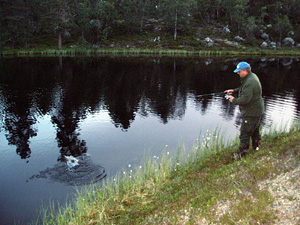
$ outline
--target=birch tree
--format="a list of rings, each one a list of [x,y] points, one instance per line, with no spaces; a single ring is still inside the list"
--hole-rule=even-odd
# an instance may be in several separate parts
[[[73,16],[71,13],[71,8],[74,1],[70,0],[50,0],[46,2],[42,0],[41,4],[43,4],[44,11],[44,15],[41,17],[41,21],[44,31],[49,32],[54,32],[57,34],[58,40],[58,50],[62,49],[62,39],[63,35],[67,36],[70,35],[69,31],[72,27],[74,25],[73,22]]]
[[[176,40],[178,35],[179,30],[180,31],[185,31],[191,19],[191,15],[192,9],[195,5],[195,1],[193,0],[182,1],[178,0],[171,1],[167,0],[161,0],[158,6],[160,14],[164,21],[168,30],[174,33],[174,40]]]

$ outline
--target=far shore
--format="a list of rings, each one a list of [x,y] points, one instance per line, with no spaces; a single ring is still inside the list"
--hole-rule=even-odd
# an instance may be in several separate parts
[[[171,49],[159,48],[67,48],[60,50],[54,48],[44,49],[40,48],[26,49],[10,49],[2,51],[1,54],[3,56],[60,56],[58,55],[67,56],[73,56],[96,55],[104,55],[123,56],[127,55],[134,56],[156,56],[191,57],[205,57],[216,56],[214,57],[223,56],[248,56],[289,57],[295,57],[300,56],[300,51],[295,48],[290,48],[277,50],[254,48],[245,48],[235,49],[217,48],[216,47],[212,48],[194,49],[186,48]]]

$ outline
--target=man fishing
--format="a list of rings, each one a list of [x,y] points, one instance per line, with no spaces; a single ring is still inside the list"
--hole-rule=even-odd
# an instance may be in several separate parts
[[[262,96],[262,89],[261,84],[257,75],[251,72],[251,68],[249,63],[245,62],[240,62],[234,72],[240,76],[241,80],[241,85],[238,89],[233,89],[225,90],[224,93],[230,95],[229,100],[233,104],[239,105],[242,117],[242,124],[240,130],[240,143],[238,151],[238,154],[234,156],[234,159],[241,157],[246,155],[249,149],[250,145],[250,137],[252,140],[252,148],[255,150],[259,150],[259,146],[261,138],[260,131],[260,124],[262,116],[264,112],[264,102]],[[233,96],[234,93],[238,93],[238,97]]]

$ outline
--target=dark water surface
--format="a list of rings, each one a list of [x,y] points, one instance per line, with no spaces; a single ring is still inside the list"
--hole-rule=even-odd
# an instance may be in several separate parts
[[[267,130],[274,126],[284,124],[290,125],[292,121],[299,118],[300,96],[300,64],[297,58],[268,58],[264,59],[252,58],[158,58],[152,57],[143,58],[133,57],[114,58],[102,57],[52,57],[48,58],[40,57],[26,58],[1,58],[0,84],[0,224],[25,224],[32,220],[42,204],[47,206],[50,201],[63,203],[74,196],[76,185],[80,187],[92,181],[101,184],[101,180],[114,175],[131,165],[140,165],[145,154],[150,150],[152,156],[158,156],[164,148],[171,152],[175,152],[179,142],[184,143],[188,150],[201,135],[218,127],[229,141],[237,136],[240,120],[239,108],[231,104],[221,95],[200,95],[219,92],[239,86],[239,77],[232,72],[240,60],[247,60],[261,80],[266,108],[262,126]]]

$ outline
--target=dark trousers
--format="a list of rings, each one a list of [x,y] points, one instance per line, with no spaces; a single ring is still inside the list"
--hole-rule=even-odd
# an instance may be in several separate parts
[[[261,140],[260,129],[261,116],[257,116],[259,117],[243,117],[242,122],[242,124],[240,130],[240,144],[239,149],[248,149],[250,145],[250,137],[252,140],[252,144],[253,142],[254,141]]]

